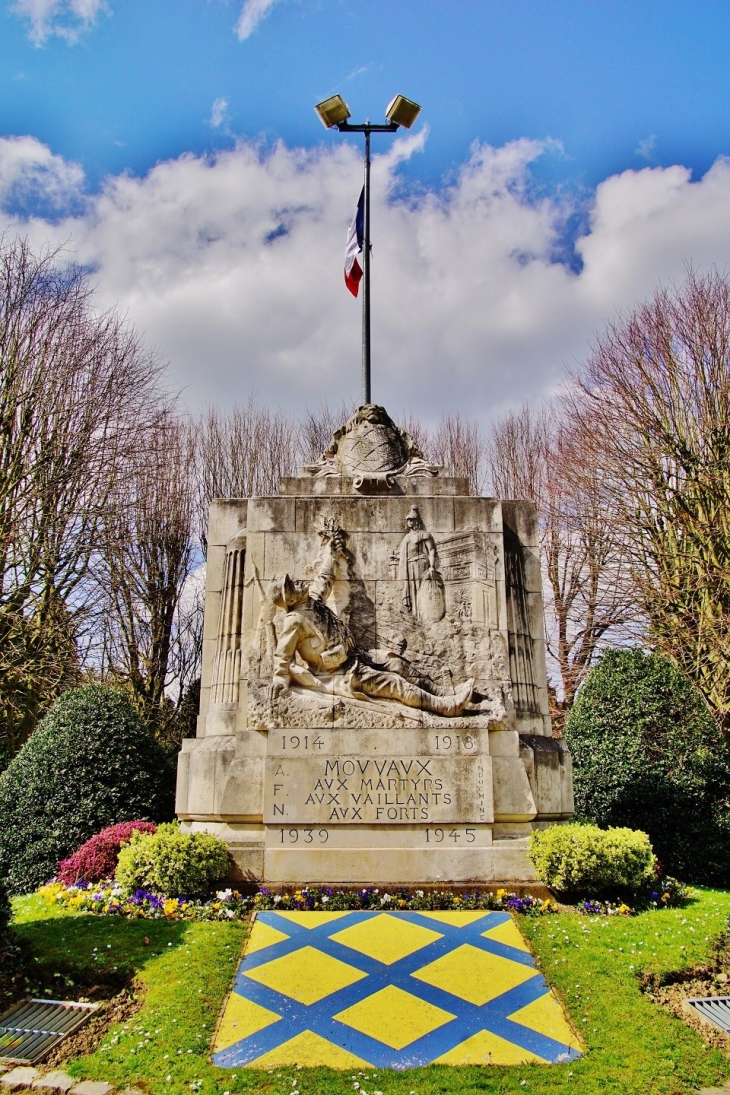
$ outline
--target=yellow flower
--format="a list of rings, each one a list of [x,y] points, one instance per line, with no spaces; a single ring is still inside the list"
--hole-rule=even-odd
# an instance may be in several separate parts
[[[176,900],[168,898],[165,901],[163,905],[163,914],[167,917],[172,917],[178,912],[178,904]]]
[[[503,888],[498,888],[496,895],[498,899],[504,899],[507,895],[507,890]]]

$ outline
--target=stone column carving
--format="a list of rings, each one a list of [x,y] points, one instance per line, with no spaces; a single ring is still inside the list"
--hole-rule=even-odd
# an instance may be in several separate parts
[[[534,665],[533,648],[527,599],[524,560],[520,543],[513,531],[505,527],[504,539],[505,575],[510,668],[515,706],[518,716],[540,715],[540,711]]]
[[[241,672],[242,626],[242,613],[246,540],[245,536],[236,536],[227,546],[216,650],[213,667],[211,700],[213,704],[238,703]]]

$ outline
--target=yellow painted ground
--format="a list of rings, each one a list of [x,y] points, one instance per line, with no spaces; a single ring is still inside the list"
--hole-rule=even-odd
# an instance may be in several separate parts
[[[516,922],[503,912],[413,912],[259,913],[255,920],[245,954],[219,1024],[213,1050],[213,1061],[222,1067],[267,1069],[293,1065],[307,1067],[403,1069],[432,1063],[493,1065],[548,1064],[573,1059],[580,1055],[580,1043],[548,985],[538,970]]]

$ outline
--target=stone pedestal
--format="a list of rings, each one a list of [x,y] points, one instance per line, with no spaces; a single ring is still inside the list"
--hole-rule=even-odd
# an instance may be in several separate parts
[[[522,882],[535,878],[525,854],[531,828],[568,819],[573,811],[569,753],[551,734],[548,714],[537,524],[533,504],[467,496],[465,483],[414,459],[406,441],[396,455],[402,466],[383,470],[350,466],[360,440],[348,422],[346,436],[356,438],[338,464],[337,436],[321,464],[281,483],[279,497],[215,501],[210,510],[201,705],[196,739],[185,740],[179,761],[177,810],[185,829],[214,831],[229,842],[237,879],[276,884]]]

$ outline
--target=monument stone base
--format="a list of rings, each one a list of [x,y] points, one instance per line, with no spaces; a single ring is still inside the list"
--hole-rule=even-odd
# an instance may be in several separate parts
[[[320,464],[282,481],[280,497],[214,501],[210,511],[201,704],[197,738],[185,740],[179,757],[177,811],[184,830],[217,832],[229,844],[236,882],[386,885],[528,883],[536,878],[526,854],[532,829],[569,819],[573,812],[570,754],[551,734],[547,703],[540,568],[535,510],[531,503],[468,497],[465,482],[426,464],[411,441],[380,408],[364,407],[337,434]]]

